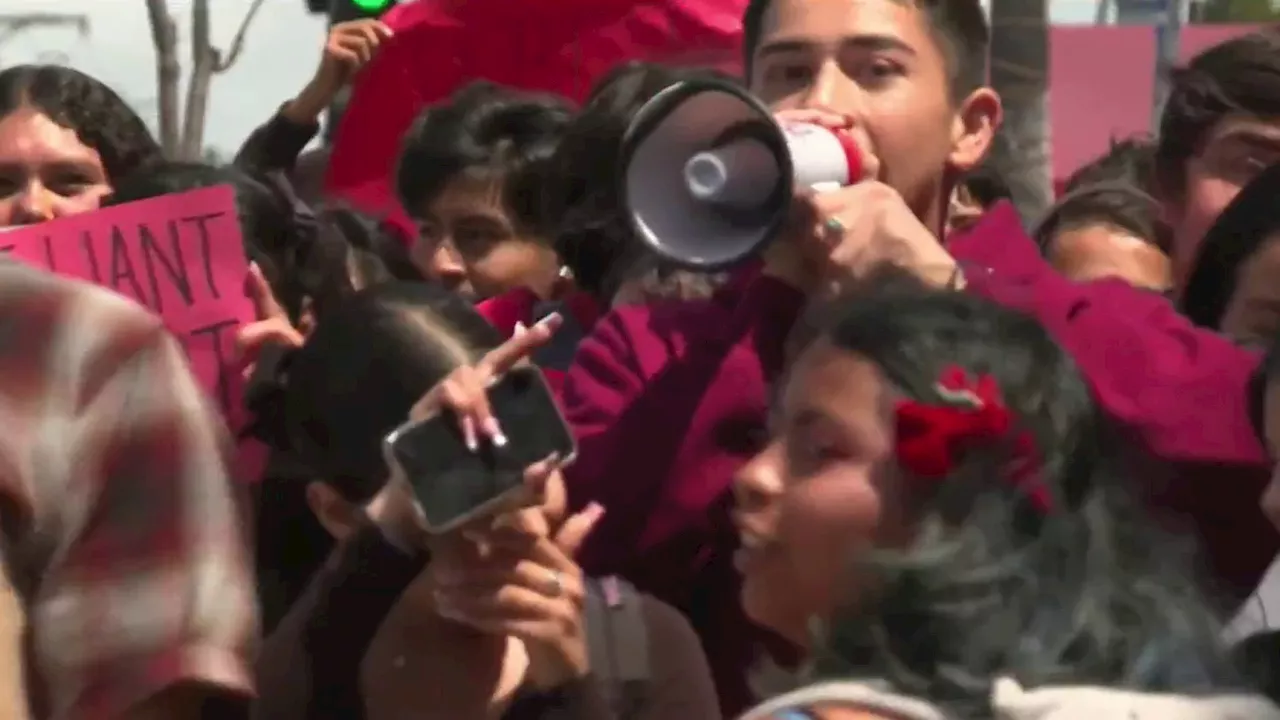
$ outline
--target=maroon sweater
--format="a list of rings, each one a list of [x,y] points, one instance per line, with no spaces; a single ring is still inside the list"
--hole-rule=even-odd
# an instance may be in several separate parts
[[[600,320],[582,344],[565,380],[562,401],[579,440],[579,458],[568,474],[571,501],[578,506],[595,499],[609,510],[592,534],[579,560],[592,574],[620,574],[686,612],[702,635],[727,715],[741,709],[750,699],[744,673],[754,643],[737,601],[739,580],[729,560],[737,541],[727,514],[732,473],[753,452],[753,434],[763,432],[769,385],[781,369],[784,339],[804,302],[801,293],[773,279],[764,277],[727,288],[712,300],[620,308]],[[1064,279],[1049,267],[1023,230],[1011,206],[993,208],[977,225],[950,240],[947,247],[967,271],[970,290],[1037,317],[1074,357],[1102,407],[1153,461],[1157,471],[1140,479],[1153,504],[1192,522],[1208,550],[1214,574],[1231,594],[1245,597],[1277,551],[1277,535],[1259,511],[1257,500],[1268,475],[1265,455],[1249,424],[1245,388],[1257,364],[1256,356],[1214,333],[1194,327],[1163,298],[1112,280],[1080,285]]]
[[[425,556],[407,556],[386,541],[378,529],[368,524],[338,548],[276,629],[266,638],[256,662],[259,695],[250,717],[265,720],[364,720],[365,706],[359,671],[368,649],[390,609],[427,563]],[[704,655],[686,619],[666,605],[648,596],[639,597],[649,655],[649,676],[641,689],[633,717],[637,720],[704,720],[718,713]],[[615,713],[606,699],[606,688],[591,677],[546,692],[523,689],[503,716],[503,720],[615,720]],[[242,715],[207,713],[201,717],[236,718]]]

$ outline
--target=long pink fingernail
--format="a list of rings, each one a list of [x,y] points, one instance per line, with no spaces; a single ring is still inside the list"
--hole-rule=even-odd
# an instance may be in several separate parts
[[[477,452],[479,449],[479,442],[474,419],[468,416],[461,418],[461,428],[465,445],[470,452]]]
[[[482,426],[485,433],[496,448],[503,448],[510,442],[503,432],[500,424],[497,419],[491,416],[484,420]]]
[[[556,328],[563,320],[562,315],[558,312],[552,312],[540,319],[535,325],[536,327]]]

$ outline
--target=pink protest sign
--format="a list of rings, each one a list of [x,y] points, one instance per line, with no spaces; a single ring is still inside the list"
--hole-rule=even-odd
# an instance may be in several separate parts
[[[156,313],[185,347],[197,377],[217,402],[233,430],[241,427],[244,415],[240,401],[243,381],[233,359],[235,327],[254,318],[254,310],[244,291],[247,269],[232,188],[219,186],[116,206],[89,213],[30,226],[0,234],[0,249],[27,263],[115,290]]]

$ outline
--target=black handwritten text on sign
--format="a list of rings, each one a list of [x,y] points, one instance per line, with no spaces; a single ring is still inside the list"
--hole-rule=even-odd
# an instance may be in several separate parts
[[[241,380],[232,355],[235,327],[253,319],[253,309],[244,292],[247,269],[232,188],[221,186],[130,203],[14,230],[0,235],[0,249],[21,261],[108,288],[133,299],[162,318],[167,328],[183,342],[198,380],[219,403],[232,428],[239,428],[242,417],[240,406]]]

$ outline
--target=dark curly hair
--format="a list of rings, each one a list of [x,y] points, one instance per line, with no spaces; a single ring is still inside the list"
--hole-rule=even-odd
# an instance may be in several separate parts
[[[554,237],[558,254],[572,271],[578,286],[607,304],[625,280],[648,275],[648,281],[658,286],[668,279],[674,268],[650,255],[634,234],[624,208],[617,181],[618,159],[626,131],[644,103],[675,82],[700,78],[732,79],[711,69],[676,67],[637,61],[617,66],[596,83],[581,111],[567,128],[558,148],[546,165],[542,178],[544,187],[537,222],[541,234]]]
[[[53,65],[19,65],[0,71],[0,118],[24,107],[35,109],[60,125],[74,131],[81,142],[92,148],[99,154],[109,181],[113,184],[148,163],[159,161],[162,157],[162,150],[144,122],[115,91],[93,77],[68,67]]]
[[[1220,642],[1216,598],[1203,587],[1199,553],[1192,542],[1161,527],[1132,492],[1139,469],[1096,403],[1073,360],[1035,320],[970,294],[932,289],[889,267],[806,319],[809,329],[835,349],[873,362],[898,393],[921,402],[939,403],[935,381],[950,364],[995,379],[1020,429],[1028,433],[1038,451],[1036,480],[1053,499],[1046,509],[1029,504],[1024,486],[1010,481],[1009,451],[999,444],[958,457],[955,469],[924,496],[915,542],[901,549],[877,549],[864,559],[878,581],[863,602],[836,612],[820,636],[814,662],[819,677],[846,677],[854,672],[887,681],[895,690],[929,698],[956,718],[988,717],[992,679],[1007,674],[1027,686],[1097,684],[1151,692],[1214,692],[1246,688]]]

